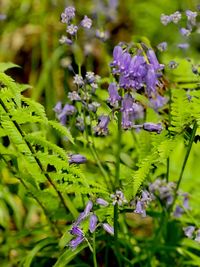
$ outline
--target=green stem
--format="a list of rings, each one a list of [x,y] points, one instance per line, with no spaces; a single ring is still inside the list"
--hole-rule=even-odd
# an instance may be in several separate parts
[[[121,113],[119,110],[118,115],[118,126],[117,143],[118,147],[117,148],[116,157],[116,161],[115,178],[115,189],[118,189],[120,185],[120,160],[121,144],[121,139],[122,135],[121,122],[122,118],[121,117]]]
[[[186,165],[189,155],[191,151],[192,145],[195,137],[196,131],[198,126],[196,121],[195,120],[193,127],[192,133],[190,138],[187,150],[184,160],[181,171],[179,178],[177,182],[177,183],[174,194],[174,199],[170,209],[170,211],[172,210],[174,205],[177,198],[177,193],[181,182],[183,177],[183,175]]]
[[[93,237],[93,261],[94,267],[95,267],[99,266],[97,265],[96,252],[96,244],[95,240],[96,242],[95,237],[95,232],[94,230]]]
[[[118,266],[121,266],[120,253],[119,249],[118,236],[118,204],[117,202],[114,206],[114,242],[116,254],[117,259],[118,263]]]

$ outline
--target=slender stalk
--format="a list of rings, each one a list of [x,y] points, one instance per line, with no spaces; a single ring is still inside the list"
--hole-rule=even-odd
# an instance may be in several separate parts
[[[96,252],[96,243],[95,236],[96,238],[95,234],[96,235],[94,230],[93,237],[93,261],[94,267],[95,267],[99,266],[97,265]]]
[[[170,208],[170,212],[172,210],[174,205],[177,198],[177,193],[181,182],[183,177],[183,175],[186,165],[189,155],[191,151],[192,145],[195,137],[196,131],[198,126],[196,121],[195,120],[193,127],[192,133],[190,138],[188,146],[184,160],[181,170],[179,178],[177,182],[177,183],[174,193],[174,199],[172,204]]]
[[[117,146],[118,144],[116,155],[116,161],[115,178],[115,189],[119,188],[120,184],[120,160],[121,144],[121,139],[122,135],[121,122],[122,118],[121,116],[121,112],[118,112],[118,125],[117,142]]]
[[[22,137],[22,138],[28,147],[37,164],[42,172],[45,176],[56,192],[59,198],[62,204],[65,209],[67,213],[69,209],[70,211],[70,207],[67,207],[65,200],[60,191],[59,191],[54,183],[47,172],[45,170],[40,160],[36,157],[34,149],[30,143],[26,140],[25,135],[20,126],[16,121],[12,121],[18,131]],[[9,112],[7,108],[4,104],[2,100],[0,98],[0,102],[3,108],[8,115],[9,113]]]

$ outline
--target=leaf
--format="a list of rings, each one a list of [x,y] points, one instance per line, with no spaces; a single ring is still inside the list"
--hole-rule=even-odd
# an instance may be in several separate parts
[[[9,62],[3,62],[1,63],[0,64],[0,72],[4,72],[9,69],[12,68],[16,68],[14,67],[21,68],[19,65]]]
[[[51,238],[47,238],[45,239],[44,239],[38,242],[36,246],[35,244],[35,247],[31,250],[27,256],[23,265],[25,267],[30,267],[33,260],[37,253],[45,247],[50,245],[58,243],[54,240],[56,239]]]
[[[74,140],[69,130],[58,122],[50,120],[49,122],[48,122],[50,126],[51,126],[55,129],[61,134],[65,137],[67,137],[68,140],[73,144],[74,144]]]
[[[76,248],[76,250],[72,250],[68,248],[58,259],[57,262],[52,266],[55,267],[65,267],[65,266],[67,267],[67,265],[72,259],[73,261],[73,258],[85,248],[88,246],[85,242],[84,244],[81,245]]]

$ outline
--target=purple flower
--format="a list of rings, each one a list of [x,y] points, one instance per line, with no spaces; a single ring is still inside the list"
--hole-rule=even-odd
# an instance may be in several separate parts
[[[7,15],[5,14],[0,14],[0,21],[2,21],[6,19],[7,17]]]
[[[184,212],[183,208],[182,208],[178,205],[177,205],[173,214],[175,216],[173,217],[180,218]]]
[[[120,47],[122,46],[115,46],[114,50],[113,51],[113,60],[112,65],[115,66],[120,66],[121,59],[123,52],[122,48]]]
[[[73,83],[79,86],[83,86],[84,84],[83,77],[80,75],[76,74],[74,77],[74,79]]]
[[[90,232],[93,233],[95,231],[98,220],[97,216],[94,214],[93,213],[90,217],[89,228]]]
[[[143,129],[150,132],[155,132],[159,134],[162,130],[162,126],[161,123],[156,124],[154,123],[144,123],[143,125]]]
[[[88,104],[88,109],[92,112],[96,113],[98,107],[100,107],[100,103],[96,102],[93,102]]]
[[[70,155],[69,163],[72,164],[72,163],[76,164],[80,164],[85,163],[87,159],[83,156],[79,154],[72,154],[74,155]]]
[[[168,64],[169,68],[172,69],[176,69],[177,68],[179,64],[175,61],[171,60]]]
[[[76,112],[76,108],[72,105],[68,104],[64,104],[66,105],[64,106],[62,111],[60,115],[61,116],[62,114],[69,115],[67,116],[72,115]]]
[[[191,31],[185,28],[181,28],[180,31],[181,35],[185,36],[189,36],[191,33]]]
[[[81,99],[81,98],[77,92],[78,91],[73,91],[68,93],[68,98],[72,101],[80,101]]]
[[[59,103],[58,101],[53,109],[54,110],[56,114],[58,114],[62,112],[62,104],[60,100]]]
[[[189,202],[189,198],[187,193],[182,196],[184,196],[183,201],[183,205],[185,209],[189,210],[190,209]]]
[[[102,206],[108,206],[109,204],[107,201],[101,198],[97,198],[96,201],[96,203]]]
[[[194,12],[190,10],[187,10],[185,11],[188,21],[190,24],[195,26],[196,24],[196,22],[197,12]]]
[[[104,230],[109,233],[109,234],[114,235],[114,228],[110,225],[107,223],[103,223],[102,225]]]
[[[90,212],[93,206],[93,203],[90,199],[86,205],[84,212],[85,216],[87,216]]]
[[[155,71],[152,65],[149,65],[147,74],[146,79],[146,88],[148,96],[151,97],[153,93],[154,95],[156,92],[156,86],[158,82],[157,76]]]
[[[74,224],[75,225],[79,225],[85,218],[86,217],[84,212],[81,212],[79,215],[79,216]]]
[[[200,229],[198,229],[196,233],[196,236],[194,240],[200,243]]]
[[[94,72],[89,71],[85,73],[87,74],[85,76],[88,82],[91,83],[95,82],[96,78],[95,80],[95,76]]]
[[[76,34],[78,30],[78,26],[71,24],[67,27],[67,32],[71,35],[75,35]]]
[[[150,101],[155,111],[156,111],[160,108],[164,106],[167,102],[168,100],[166,97],[160,96],[158,93],[155,98],[151,98]]]
[[[176,11],[176,12],[170,15],[172,22],[176,24],[179,22],[182,16],[180,12],[178,11]]]
[[[113,205],[115,205],[117,203],[120,207],[123,203],[127,203],[127,202],[122,191],[118,190],[117,189],[116,193],[111,195],[111,199],[112,197],[114,201],[113,200]]]
[[[77,236],[77,237],[69,242],[69,247],[73,250],[75,250],[79,244],[81,244],[84,240],[84,236]]]
[[[172,17],[168,15],[162,14],[161,15],[160,20],[162,24],[166,26],[168,24],[172,21]]]
[[[185,50],[189,48],[189,44],[187,43],[181,43],[177,45],[177,47],[183,50]]]
[[[150,48],[147,52],[147,55],[149,62],[153,67],[155,71],[158,71],[163,69],[164,67],[164,65],[163,64],[159,64],[159,63],[154,51],[151,49]]]
[[[165,51],[166,51],[167,47],[167,42],[162,42],[157,45],[158,50],[162,52]]]
[[[70,231],[70,234],[78,236],[83,236],[83,231],[76,225],[74,225]]]
[[[92,20],[85,15],[83,20],[81,22],[81,26],[84,28],[90,29],[92,25]]]
[[[188,226],[183,228],[184,233],[187,237],[192,239],[195,228],[194,226]]]
[[[144,218],[146,216],[146,212],[144,206],[144,202],[140,200],[137,200],[136,207],[134,211],[134,213],[141,214]]]
[[[62,36],[59,40],[59,41],[61,44],[65,44],[72,45],[72,43],[73,43],[71,39],[70,39],[66,36],[62,35]]]
[[[62,23],[66,23],[68,24],[75,16],[75,8],[72,6],[68,6],[70,7],[65,8],[65,10],[61,15]]]
[[[108,90],[109,92],[109,97],[108,102],[114,107],[118,107],[118,101],[122,100],[121,99],[121,98],[118,93],[117,88],[117,87],[116,83],[110,83],[109,86]]]
[[[95,133],[98,135],[107,135],[108,133],[108,126],[109,120],[110,122],[109,116],[107,116],[103,115],[99,117],[97,126],[94,129]]]

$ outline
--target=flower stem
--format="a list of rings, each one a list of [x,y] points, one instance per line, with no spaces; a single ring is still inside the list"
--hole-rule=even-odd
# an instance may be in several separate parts
[[[170,209],[170,211],[172,210],[175,203],[177,197],[177,193],[181,182],[183,177],[183,175],[186,165],[189,155],[191,151],[192,145],[195,137],[196,131],[198,126],[196,121],[195,120],[193,127],[192,133],[190,138],[187,150],[184,160],[181,171],[179,178],[177,182],[177,183],[174,194],[174,199]]]
[[[96,241],[95,243],[96,240],[95,239],[96,235],[95,237],[95,232],[94,230],[93,237],[93,261],[94,267],[95,267],[99,266],[97,265],[96,252]]]

